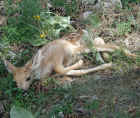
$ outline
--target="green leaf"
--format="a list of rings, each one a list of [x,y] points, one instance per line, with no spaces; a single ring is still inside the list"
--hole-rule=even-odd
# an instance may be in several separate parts
[[[90,102],[87,102],[87,108],[90,110],[95,110],[99,109],[100,105],[100,101],[96,100],[94,100]]]
[[[14,106],[11,108],[10,114],[10,118],[34,118],[31,112],[28,111],[23,108]]]
[[[47,43],[47,40],[46,39],[42,39],[41,38],[34,40],[30,40],[31,45],[35,46],[39,46],[43,45]]]
[[[50,38],[51,38],[55,39],[60,37],[60,33],[64,31],[74,31],[74,29],[71,25],[70,23],[70,19],[69,15],[68,17],[59,16],[54,14],[51,16],[52,13],[50,12],[41,12],[40,17],[41,15],[41,28],[43,29],[40,29],[44,32],[47,32],[47,36]]]
[[[94,14],[90,14],[87,18],[87,19],[84,20],[84,23],[92,25],[92,26],[97,28],[98,27],[100,26],[101,22],[101,21],[98,15]]]
[[[96,56],[96,61],[101,63],[105,63],[100,53],[97,53]]]
[[[51,2],[53,6],[58,7],[63,7],[65,5],[66,1],[64,0],[53,0],[49,1]]]

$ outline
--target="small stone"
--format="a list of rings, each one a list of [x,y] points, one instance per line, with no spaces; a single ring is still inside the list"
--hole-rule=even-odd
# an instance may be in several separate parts
[[[58,115],[60,118],[64,118],[64,116],[63,112],[59,112]]]

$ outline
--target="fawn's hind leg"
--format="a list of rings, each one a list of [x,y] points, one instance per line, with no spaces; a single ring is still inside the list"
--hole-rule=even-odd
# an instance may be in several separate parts
[[[112,62],[104,64],[103,64],[99,66],[93,68],[87,69],[75,70],[71,70],[64,74],[67,75],[71,75],[78,76],[92,72],[99,71],[100,70],[104,70],[108,68],[111,68],[112,66]]]

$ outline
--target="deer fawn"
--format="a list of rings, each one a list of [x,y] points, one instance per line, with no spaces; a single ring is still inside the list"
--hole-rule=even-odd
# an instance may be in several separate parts
[[[100,70],[106,69],[112,67],[112,63],[111,62],[109,63],[103,64],[94,68],[76,70],[83,66],[83,60],[80,60],[76,62],[76,63],[72,65],[71,62],[72,59],[75,55],[80,54],[84,52],[89,52],[91,51],[87,45],[87,41],[86,41],[83,39],[82,38],[83,32],[81,32],[76,34],[74,33],[72,33],[59,39],[53,41],[47,44],[40,49],[39,50],[35,56],[26,64],[22,67],[16,67],[6,60],[4,60],[6,67],[7,65],[8,71],[12,73],[16,82],[18,88],[23,88],[21,89],[27,90],[29,87],[33,79],[36,78],[42,79],[48,76],[54,71],[59,74],[64,75],[75,75],[77,76]],[[96,39],[91,41],[95,49],[100,52],[112,52],[118,49],[120,49],[120,47],[112,44],[105,44],[104,40],[100,38],[96,38]],[[128,57],[129,56],[135,57],[135,55],[130,53],[128,50],[124,50],[124,51]],[[70,39],[72,40],[67,40]]]

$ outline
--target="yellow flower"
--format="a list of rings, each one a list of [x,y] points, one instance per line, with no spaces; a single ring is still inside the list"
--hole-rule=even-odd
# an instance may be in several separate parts
[[[33,16],[34,19],[39,20],[40,20],[40,16],[38,14],[37,16]]]
[[[40,16],[39,15],[35,17],[38,18],[36,19],[40,20]]]
[[[45,38],[45,34],[43,32],[41,35],[40,33],[40,38]]]

